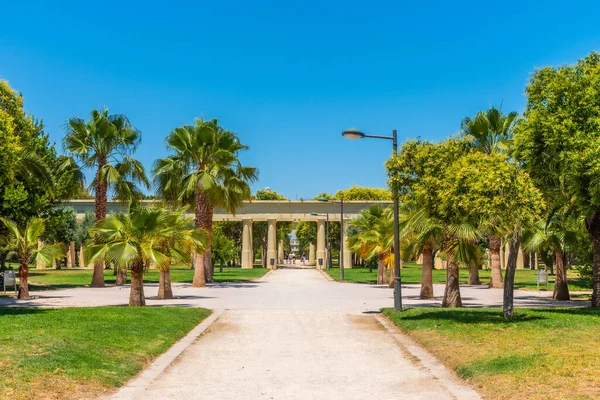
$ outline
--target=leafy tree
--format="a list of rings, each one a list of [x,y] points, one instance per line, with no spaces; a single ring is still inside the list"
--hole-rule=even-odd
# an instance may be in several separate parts
[[[378,188],[371,188],[365,187],[353,186],[347,189],[338,191],[334,194],[333,199],[342,199],[351,201],[352,200],[392,200],[392,195],[390,191],[386,189]]]
[[[448,256],[446,288],[443,303],[444,307],[460,307],[462,303],[459,285],[458,267],[460,263],[466,261],[471,262],[474,257],[473,248],[473,242],[477,240],[478,230],[463,220],[461,215],[444,212],[439,208],[444,196],[441,188],[451,176],[448,172],[449,167],[463,155],[469,152],[468,143],[463,140],[451,139],[439,143],[417,140],[408,141],[403,145],[399,154],[386,162],[389,178],[388,183],[392,191],[398,194],[400,201],[405,202],[414,202],[427,213],[428,218],[434,218],[444,229],[441,250]]]
[[[519,250],[520,230],[529,226],[540,216],[544,206],[541,195],[527,174],[515,164],[508,162],[505,155],[493,153],[483,157],[475,152],[459,157],[446,171],[448,179],[444,179],[440,184],[437,211],[443,220],[452,221],[456,224],[468,224],[475,227],[482,233],[491,233],[503,232],[511,237],[511,251],[516,255]],[[506,272],[507,281],[505,291],[505,317],[512,317],[512,296],[516,258],[510,259],[510,254]]]
[[[239,159],[240,152],[249,148],[242,144],[236,134],[220,127],[216,119],[208,121],[197,119],[195,124],[181,126],[174,129],[166,139],[167,145],[176,154],[157,161],[153,167],[159,195],[167,200],[194,206],[196,228],[208,231],[208,245],[205,253],[196,255],[193,287],[203,287],[207,280],[211,281],[213,270],[211,251],[214,207],[223,207],[229,212],[233,213],[241,206],[243,201],[251,198],[249,183],[257,179],[257,168],[244,166]]]
[[[78,168],[95,168],[95,176],[90,185],[95,194],[95,219],[99,222],[106,218],[107,192],[113,190],[117,199],[128,200],[141,197],[141,191],[136,185],[141,184],[149,188],[149,185],[143,165],[137,160],[131,157],[141,140],[141,133],[133,127],[127,117],[121,114],[110,114],[106,108],[101,110],[92,110],[90,120],[86,121],[81,118],[75,117],[68,120],[68,131],[63,141],[64,149],[81,163],[77,166],[74,160],[69,158],[64,159],[61,168],[65,170],[74,170]],[[94,270],[91,287],[104,287],[104,265],[98,261],[94,266]]]
[[[86,258],[92,261],[101,259],[114,264],[121,269],[131,268],[131,284],[129,306],[145,306],[145,300],[143,282],[143,275],[148,265],[153,264],[161,271],[168,271],[172,261],[184,263],[189,262],[192,251],[203,252],[207,243],[207,235],[205,231],[197,229],[186,229],[182,227],[182,213],[169,211],[163,208],[156,207],[152,208],[137,207],[125,214],[111,214],[104,220],[100,220],[90,231],[92,242],[86,246]]]
[[[592,299],[592,307],[600,307],[600,54],[593,52],[574,65],[555,68],[547,67],[536,70],[526,88],[527,104],[523,121],[517,126],[515,134],[515,155],[523,164],[545,196],[551,198],[558,191],[565,191],[569,200],[569,207],[575,212],[585,217],[587,230],[593,245],[593,269],[594,279]]]
[[[211,254],[212,256],[213,266],[215,263],[222,266],[229,261],[235,259],[237,255],[237,249],[235,241],[227,236],[223,231],[223,226],[219,224],[213,224],[213,246]]]
[[[473,120],[467,117],[463,119],[461,126],[461,134],[474,149],[488,156],[499,153],[506,153],[509,149],[513,136],[513,129],[518,117],[517,112],[512,112],[505,116],[498,108],[492,107],[486,111],[479,111]],[[501,227],[495,224],[497,220],[491,220],[489,225],[490,231],[489,244],[491,255],[491,278],[490,287],[497,288],[503,287],[500,258],[500,252],[502,244],[502,236],[505,232],[502,231]]]
[[[29,270],[29,263],[40,261],[50,265],[54,260],[60,257],[64,254],[65,250],[64,244],[60,243],[38,247],[38,240],[44,232],[45,224],[43,219],[37,218],[30,220],[26,225],[24,229],[20,229],[16,223],[7,219],[0,217],[0,221],[5,225],[8,230],[8,247],[17,252],[19,261],[19,284],[18,299],[30,299],[28,282]]]
[[[61,158],[57,156],[54,146],[50,143],[42,122],[25,113],[23,107],[23,96],[15,92],[6,81],[0,81],[0,214],[20,225],[48,210],[53,206],[53,202],[69,197],[77,192],[80,187],[75,179],[76,175],[74,171],[69,169],[60,170],[59,166]]]

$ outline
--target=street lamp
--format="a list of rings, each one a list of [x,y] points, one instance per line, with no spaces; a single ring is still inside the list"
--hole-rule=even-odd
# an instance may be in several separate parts
[[[326,268],[328,271],[331,267],[331,245],[329,235],[329,213],[322,213],[312,212],[311,215],[316,216],[326,216],[326,233],[327,251]]]
[[[343,198],[339,200],[332,200],[325,198],[320,198],[317,200],[323,202],[336,203],[340,203],[341,208],[340,213],[340,253],[339,257],[340,265],[340,281],[344,281],[344,257],[343,253],[344,239],[344,212],[343,210],[344,202]]]
[[[399,211],[399,205],[397,193],[394,193],[394,272],[394,307],[395,311],[402,311],[401,277],[400,272],[400,252]],[[397,130],[392,130],[392,136],[369,135],[364,133],[355,127],[351,127],[342,132],[342,136],[352,140],[366,138],[370,138],[392,140],[393,148],[393,156],[397,155]]]

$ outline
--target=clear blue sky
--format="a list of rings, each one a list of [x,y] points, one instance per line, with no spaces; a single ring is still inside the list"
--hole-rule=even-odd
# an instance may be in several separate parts
[[[4,1],[0,29],[0,77],[24,93],[26,110],[43,119],[52,139],[60,144],[66,119],[73,116],[87,117],[92,108],[107,106],[111,112],[125,113],[144,134],[137,156],[149,168],[154,160],[166,154],[163,139],[176,125],[193,122],[194,117],[219,118],[223,126],[236,132],[252,149],[242,156],[245,163],[260,168],[260,180],[253,189],[269,186],[291,198],[310,198],[323,191],[331,192],[354,185],[385,186],[384,162],[391,152],[391,143],[373,140],[349,141],[339,135],[344,128],[355,125],[370,133],[388,134],[396,127],[402,141],[413,136],[438,140],[458,131],[461,119],[489,106],[503,104],[503,111],[523,111],[525,83],[536,67],[572,63],[593,50],[600,50],[600,1],[515,1],[492,1],[388,1],[283,1],[263,2],[193,1],[145,2],[105,1],[100,2],[68,1],[52,2]]]

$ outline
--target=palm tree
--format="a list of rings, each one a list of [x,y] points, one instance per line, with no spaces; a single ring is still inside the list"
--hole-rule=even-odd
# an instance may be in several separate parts
[[[492,107],[486,111],[481,111],[477,113],[474,119],[467,117],[464,118],[461,124],[461,135],[468,140],[473,148],[487,155],[495,153],[504,153],[508,151],[512,143],[513,135],[513,129],[518,119],[518,113],[514,112],[504,115],[498,108]],[[497,229],[491,229],[491,233],[489,236],[489,241],[491,256],[491,278],[490,287],[495,288],[502,288],[503,284],[500,257],[500,252],[502,244],[501,236],[504,232]]]
[[[379,205],[374,205],[366,209],[361,211],[357,218],[351,221],[348,228],[351,233],[348,238],[349,247],[353,251],[357,252],[361,258],[366,259],[377,257],[378,265],[377,284],[393,284],[393,249],[394,237],[392,208],[385,209]],[[386,277],[386,268],[390,268],[390,277]]]
[[[150,208],[136,207],[126,214],[110,214],[105,220],[97,222],[90,230],[92,241],[86,248],[86,255],[89,260],[103,260],[112,263],[121,269],[131,268],[131,284],[129,306],[145,306],[145,300],[143,282],[143,275],[148,265],[153,264],[162,272],[168,271],[172,261],[182,263],[190,262],[191,251],[200,252],[204,250],[207,240],[206,232],[196,229],[188,229],[183,227],[182,215],[180,211],[172,212],[159,207]],[[161,274],[163,294],[168,282],[168,291],[170,291],[170,279],[167,274]]]
[[[569,250],[577,245],[579,234],[584,228],[584,221],[580,218],[578,219],[561,214],[554,214],[547,220],[538,220],[531,228],[524,231],[522,239],[523,247],[526,251],[538,251],[543,252],[550,250],[554,255],[556,270],[553,299],[558,300],[570,300],[566,269]]]
[[[223,207],[229,212],[233,213],[241,206],[243,201],[252,198],[249,183],[257,179],[257,168],[243,166],[238,158],[240,151],[248,149],[246,145],[242,144],[236,134],[220,127],[216,119],[208,121],[197,119],[195,124],[181,126],[174,129],[166,139],[167,147],[176,154],[166,158],[157,160],[154,166],[155,179],[159,195],[169,201],[194,206],[196,228],[208,231],[208,244],[205,253],[195,255],[193,286],[198,287],[204,286],[207,280],[212,281],[213,267],[211,258],[213,211],[215,207]]]
[[[19,259],[19,284],[18,299],[30,299],[28,282],[29,270],[28,264],[32,262],[41,261],[47,264],[51,264],[53,260],[59,259],[65,255],[66,251],[64,244],[60,243],[49,245],[38,246],[38,240],[44,232],[45,226],[44,220],[39,218],[32,219],[28,221],[24,230],[19,229],[17,224],[4,218],[0,217],[0,219],[7,228],[9,232],[8,239],[8,247],[17,252]]]
[[[481,230],[475,225],[466,222],[453,225],[447,225],[444,230],[444,237],[442,243],[442,251],[447,255],[447,273],[445,290],[442,307],[462,307],[462,300],[460,295],[459,276],[459,266],[470,268],[481,265],[480,253],[476,243],[481,237]]]
[[[93,110],[89,122],[79,118],[71,118],[68,122],[68,131],[62,143],[66,151],[80,162],[79,168],[95,168],[95,176],[89,187],[95,194],[95,217],[97,222],[103,221],[106,217],[107,192],[112,189],[118,199],[126,200],[142,196],[136,184],[140,184],[149,187],[145,171],[141,163],[130,156],[134,152],[141,140],[140,132],[132,126],[127,117],[121,114],[109,114],[107,108],[100,110]],[[94,264],[94,270],[91,287],[104,287],[104,264],[100,261]],[[73,160],[67,157],[63,164],[63,168],[74,168]]]
[[[434,299],[432,272],[433,270],[433,253],[436,248],[439,248],[444,236],[444,227],[439,221],[429,216],[424,208],[419,208],[413,203],[407,203],[402,207],[401,214],[401,228],[403,236],[407,237],[410,244],[407,249],[409,253],[422,253],[422,274],[420,295],[420,299]]]

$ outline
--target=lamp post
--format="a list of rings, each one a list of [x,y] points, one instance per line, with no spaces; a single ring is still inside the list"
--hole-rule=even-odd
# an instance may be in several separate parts
[[[326,216],[326,245],[327,253],[326,264],[326,268],[328,271],[331,267],[331,244],[329,236],[329,213],[322,213],[312,212],[311,215],[316,216]]]
[[[400,246],[399,217],[399,205],[397,193],[394,193],[394,208],[393,212],[394,216],[394,307],[395,311],[402,311],[401,277],[400,272]],[[352,127],[345,130],[341,135],[352,140],[366,138],[370,138],[392,140],[393,150],[393,155],[397,156],[397,130],[392,130],[392,136],[369,135],[362,132],[356,128]]]
[[[343,219],[344,213],[343,208],[344,202],[343,198],[339,200],[331,200],[324,198],[320,198],[317,200],[323,202],[336,203],[340,203],[340,253],[339,257],[340,263],[340,281],[344,281],[344,258],[343,254],[344,238],[344,217]]]

